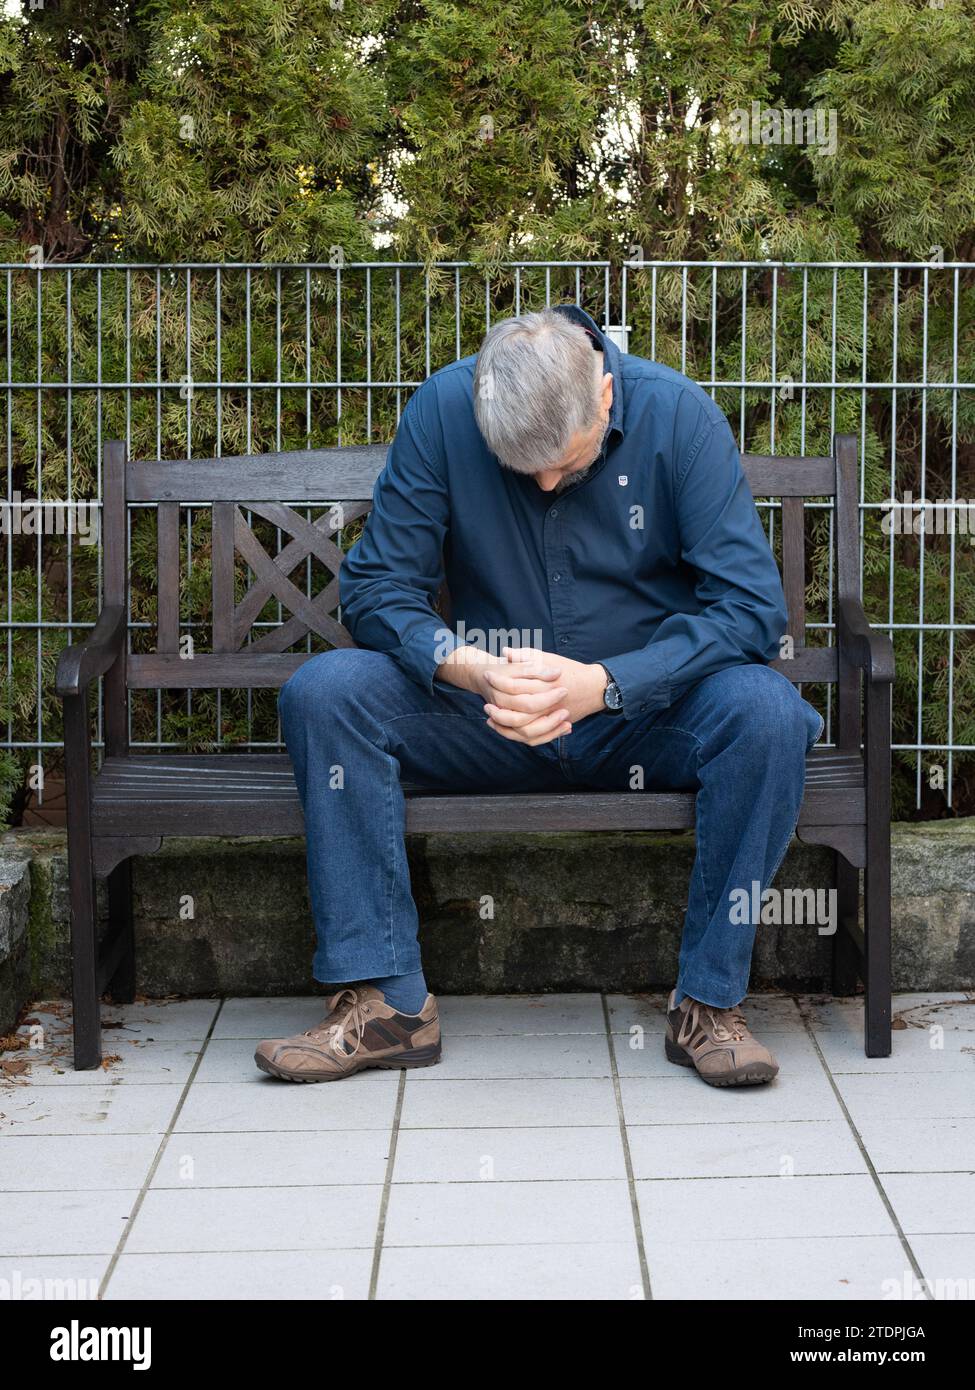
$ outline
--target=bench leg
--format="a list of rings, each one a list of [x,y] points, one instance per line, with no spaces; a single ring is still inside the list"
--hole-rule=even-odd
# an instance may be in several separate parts
[[[135,968],[135,947],[133,917],[131,859],[126,859],[116,866],[109,875],[107,882],[109,922],[109,933],[114,938],[118,933],[122,946],[122,954],[117,968],[108,985],[108,990],[114,1003],[127,1004],[134,1000],[136,991]]]
[[[68,814],[67,819],[68,860],[72,961],[74,1064],[76,1070],[94,1069],[101,1062],[100,1004],[98,986],[98,925],[91,836],[86,697],[81,695],[64,700],[65,772]]]
[[[74,1063],[76,1070],[94,1069],[101,1061],[100,1003],[97,980],[97,928],[94,881],[92,877],[90,884],[72,884],[71,897],[72,984],[73,1013]]]
[[[868,865],[865,871],[864,904],[864,930],[865,952],[863,975],[865,990],[865,1052],[867,1057],[885,1057],[891,1055],[891,874],[889,824],[877,828],[878,832],[871,837],[868,830]]]
[[[832,993],[837,996],[850,996],[856,993],[860,961],[860,954],[856,944],[844,927],[846,921],[859,922],[859,871],[837,850],[835,856],[835,884],[837,895],[837,929],[832,942]]]
[[[865,989],[865,1049],[867,1057],[885,1057],[891,1055],[891,827],[890,752],[891,686],[868,683],[865,700],[866,724],[865,732],[867,825],[866,830],[866,864],[864,882],[864,949],[863,978]]]

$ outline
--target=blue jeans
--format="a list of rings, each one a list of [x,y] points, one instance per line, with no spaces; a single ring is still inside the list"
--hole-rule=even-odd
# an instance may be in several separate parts
[[[747,990],[755,927],[731,921],[733,890],[771,883],[791,840],[803,796],[805,756],[822,732],[823,720],[784,676],[764,665],[741,665],[712,674],[664,710],[630,720],[600,712],[578,722],[570,735],[534,748],[503,739],[488,727],[479,697],[437,680],[431,696],[384,654],[361,649],[341,649],[311,658],[280,690],[279,712],[304,811],[310,895],[318,942],[312,969],[318,981],[335,983],[408,973],[419,969],[418,918],[411,892],[404,838],[404,781],[439,791],[565,791],[577,787],[630,790],[638,767],[645,790],[696,790],[696,847],[680,954],[678,992],[721,1009],[739,1004]]]

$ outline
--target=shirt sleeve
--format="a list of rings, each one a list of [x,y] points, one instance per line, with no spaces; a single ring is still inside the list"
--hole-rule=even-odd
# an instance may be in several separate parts
[[[358,645],[390,655],[411,678],[431,692],[436,669],[459,643],[453,631],[433,608],[443,577],[443,550],[449,522],[449,498],[443,457],[431,447],[420,418],[422,387],[410,400],[402,416],[384,468],[375,484],[372,507],[361,536],[345,557],[339,575],[343,622]]]
[[[640,649],[600,659],[621,690],[625,718],[668,707],[700,679],[732,665],[767,662],[778,655],[778,643],[788,620],[780,575],[741,466],[739,453],[727,420],[708,420],[678,464],[675,482],[675,505],[682,558],[696,573],[695,591],[702,607],[698,613],[674,613],[663,620],[648,643]]]

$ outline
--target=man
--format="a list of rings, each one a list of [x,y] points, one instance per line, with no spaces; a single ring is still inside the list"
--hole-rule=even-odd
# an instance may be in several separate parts
[[[262,1041],[255,1060],[268,1074],[298,1081],[338,1080],[364,1068],[426,1066],[440,1058],[438,1007],[423,978],[404,842],[403,779],[429,790],[521,792],[586,788],[697,790],[697,840],[676,985],[667,1007],[666,1056],[715,1085],[755,1084],[774,1078],[778,1063],[750,1033],[738,1006],[747,992],[754,928],[731,920],[736,891],[770,883],[791,840],[803,794],[805,758],[824,722],[783,676],[769,667],[787,620],[781,584],[727,421],[706,393],[676,371],[619,351],[581,308],[569,305],[500,322],[487,333],[479,354],[446,366],[417,389],[404,411],[362,536],[345,559],[340,578],[343,618],[358,646],[313,657],[282,688],[279,711],[305,812],[310,893],[318,940],[313,975],[337,988],[324,1021],[295,1038]],[[433,607],[445,575],[454,613],[449,629]]]

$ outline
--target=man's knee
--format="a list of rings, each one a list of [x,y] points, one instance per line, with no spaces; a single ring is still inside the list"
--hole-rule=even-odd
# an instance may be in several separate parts
[[[283,726],[294,720],[304,720],[327,711],[333,713],[343,709],[360,708],[365,690],[375,684],[381,673],[380,669],[388,659],[381,654],[357,648],[341,648],[313,656],[300,667],[280,689],[278,700],[279,713]]]
[[[735,675],[729,686],[730,707],[727,713],[736,740],[752,744],[756,751],[773,757],[791,753],[803,754],[815,733],[819,718],[793,685],[780,673],[770,667],[751,665],[734,668]]]

